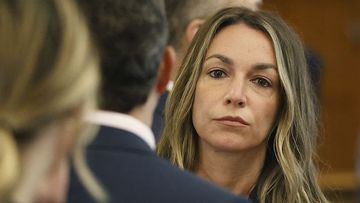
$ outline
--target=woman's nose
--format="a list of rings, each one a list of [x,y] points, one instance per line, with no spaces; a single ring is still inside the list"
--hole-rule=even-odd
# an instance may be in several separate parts
[[[225,96],[225,104],[228,105],[232,105],[240,107],[244,107],[246,104],[247,100],[246,91],[246,87],[245,85],[240,83],[238,83],[230,85]]]

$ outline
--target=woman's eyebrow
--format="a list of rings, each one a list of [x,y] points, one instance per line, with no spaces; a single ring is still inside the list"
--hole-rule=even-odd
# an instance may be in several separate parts
[[[235,62],[231,59],[223,55],[219,54],[214,54],[210,56],[205,59],[205,61],[206,61],[212,58],[216,58],[220,60],[224,63],[229,65],[233,65],[234,63]]]
[[[234,61],[230,58],[220,54],[213,54],[206,58],[205,61],[206,61],[213,58],[219,59],[222,62],[229,65],[234,65]],[[277,70],[277,66],[273,64],[269,63],[259,63],[254,65],[254,69],[259,70],[272,69]]]
[[[258,63],[260,64],[255,64],[254,67],[254,69],[259,70],[274,69],[276,72],[277,70],[277,66],[273,64],[267,63]]]

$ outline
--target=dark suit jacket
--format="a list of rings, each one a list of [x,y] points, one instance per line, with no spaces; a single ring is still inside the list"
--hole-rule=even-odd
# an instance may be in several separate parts
[[[164,111],[167,97],[169,96],[169,91],[165,91],[161,96],[159,100],[153,115],[152,127],[152,131],[153,131],[155,137],[156,143],[160,140],[160,136],[162,131],[164,127]]]
[[[99,134],[95,140],[89,147],[87,153],[87,160],[90,167],[103,184],[110,195],[111,202],[118,203],[122,202],[129,203],[135,202],[158,203],[166,202],[167,203],[221,203],[232,202],[245,203],[248,201],[232,195],[214,186],[187,172],[182,171],[157,156],[142,139],[131,133],[126,131],[108,127],[101,127]],[[94,202],[81,185],[76,176],[72,172],[70,183],[68,202],[75,203],[87,203]]]

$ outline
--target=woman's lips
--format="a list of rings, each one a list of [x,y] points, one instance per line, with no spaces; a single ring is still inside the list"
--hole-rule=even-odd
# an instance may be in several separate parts
[[[215,119],[216,121],[220,123],[228,126],[241,127],[248,126],[249,124],[249,123],[245,121],[245,120],[240,117],[226,116],[224,117],[223,117]]]

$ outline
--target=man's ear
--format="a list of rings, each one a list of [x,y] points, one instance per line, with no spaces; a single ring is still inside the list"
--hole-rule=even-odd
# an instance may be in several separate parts
[[[195,19],[191,21],[187,26],[185,32],[185,39],[188,44],[190,44],[190,43],[194,37],[196,33],[199,29],[200,27],[205,21],[201,19]]]
[[[156,88],[157,92],[161,94],[162,93],[166,90],[166,87],[170,79],[171,73],[175,65],[175,61],[176,57],[173,47],[169,46],[166,46],[164,52],[163,57],[161,61],[158,74],[158,78]]]

